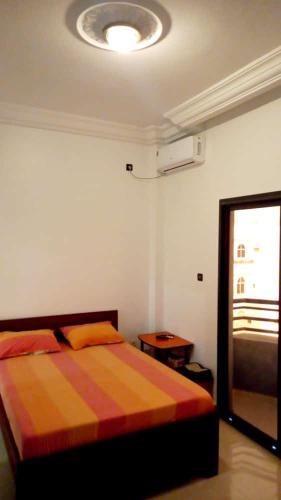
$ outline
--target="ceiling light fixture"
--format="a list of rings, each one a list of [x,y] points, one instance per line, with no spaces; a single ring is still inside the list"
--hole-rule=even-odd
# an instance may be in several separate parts
[[[105,28],[105,37],[108,43],[109,48],[114,51],[123,52],[129,52],[135,50],[141,38],[139,31],[133,27],[128,25],[122,25],[116,24]]]
[[[129,2],[110,1],[94,5],[82,12],[79,16],[76,24],[78,32],[82,38],[90,44],[103,49],[120,52],[129,52],[142,49],[151,46],[159,40],[162,34],[163,28],[162,23],[157,15],[149,9],[140,5]]]

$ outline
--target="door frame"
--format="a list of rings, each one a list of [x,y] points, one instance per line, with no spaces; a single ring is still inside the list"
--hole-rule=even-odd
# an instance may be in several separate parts
[[[217,375],[217,400],[220,416],[224,420],[269,450],[277,456],[281,457],[281,347],[280,336],[281,292],[281,244],[279,255],[279,314],[278,347],[277,388],[277,440],[276,440],[232,412],[230,411],[229,402],[229,357],[227,353],[229,352],[229,276],[230,234],[230,215],[233,210],[279,206],[281,211],[281,191],[277,191],[233,198],[221,199],[219,203],[219,251],[218,274],[218,310]],[[281,226],[280,228],[280,240],[281,238]]]

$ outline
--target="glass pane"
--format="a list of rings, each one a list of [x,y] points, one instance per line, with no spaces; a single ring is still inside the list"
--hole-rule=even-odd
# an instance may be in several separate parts
[[[231,307],[229,313],[231,317],[230,326],[230,358],[231,404],[233,412],[277,440],[277,377],[278,355],[279,309],[279,253],[280,231],[280,207],[261,208],[233,211],[232,218],[230,267],[231,289],[229,290]]]

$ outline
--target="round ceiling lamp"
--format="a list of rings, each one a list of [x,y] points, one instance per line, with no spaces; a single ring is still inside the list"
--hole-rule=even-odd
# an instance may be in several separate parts
[[[78,32],[85,41],[94,46],[102,49],[120,52],[129,52],[143,49],[152,45],[158,41],[162,35],[163,27],[161,22],[158,16],[148,8],[132,3],[131,2],[106,2],[94,5],[83,11],[79,16],[76,24]]]
[[[137,45],[141,38],[140,32],[132,26],[126,25],[120,25],[116,24],[118,25],[113,25],[108,27],[104,30],[106,39],[109,47],[109,49],[120,52],[124,52],[131,51],[137,49]]]

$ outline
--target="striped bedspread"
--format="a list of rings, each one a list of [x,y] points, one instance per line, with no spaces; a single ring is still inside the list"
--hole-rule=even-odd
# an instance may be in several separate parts
[[[0,392],[19,452],[22,459],[43,455],[157,425],[203,414],[212,411],[214,407],[211,397],[202,388],[128,344],[124,343],[107,346],[97,346],[75,351],[65,346],[62,352],[50,354],[23,356],[0,361]]]

